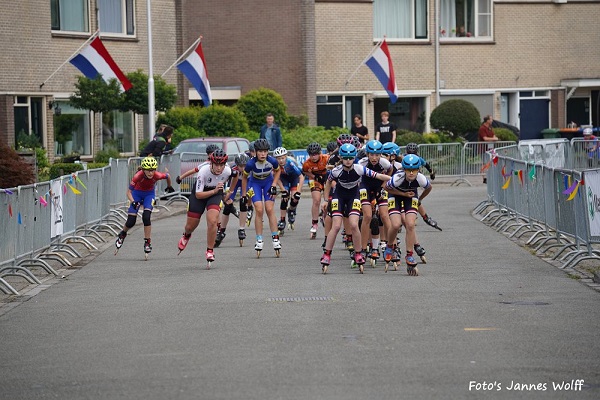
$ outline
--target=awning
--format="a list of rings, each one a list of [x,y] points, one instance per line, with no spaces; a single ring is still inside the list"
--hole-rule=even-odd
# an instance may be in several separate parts
[[[566,100],[570,99],[575,91],[579,88],[600,88],[600,78],[579,78],[577,79],[569,79],[561,80],[561,86],[566,87],[568,91],[567,93]]]

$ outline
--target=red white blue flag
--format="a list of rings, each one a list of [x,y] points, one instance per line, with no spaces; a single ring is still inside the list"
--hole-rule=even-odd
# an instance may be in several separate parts
[[[201,42],[197,46],[195,50],[190,53],[187,58],[178,64],[177,67],[188,79],[201,97],[205,106],[212,104],[212,97],[204,55],[203,54]]]
[[[395,103],[397,100],[397,93],[398,91],[395,78],[392,61],[386,41],[384,39],[379,48],[375,50],[370,58],[366,61],[366,65],[370,68],[387,92],[390,98],[391,103]]]
[[[107,83],[112,79],[116,79],[120,83],[121,91],[126,91],[130,89],[132,85],[109,54],[98,36],[92,42],[83,49],[76,55],[69,60],[77,68],[89,79],[94,79],[100,74]]]

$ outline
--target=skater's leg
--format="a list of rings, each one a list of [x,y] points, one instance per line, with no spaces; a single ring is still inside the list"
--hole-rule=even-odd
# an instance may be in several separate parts
[[[406,239],[406,246],[407,252],[412,252],[415,243],[417,242],[416,235],[415,223],[416,223],[417,214],[413,212],[410,212],[405,214],[405,225],[406,231],[405,235]]]
[[[207,247],[211,249],[214,248],[217,231],[217,224],[219,217],[219,212],[218,208],[209,208],[206,213],[207,231]]]
[[[151,209],[144,209],[143,213],[142,214],[142,219],[144,227],[144,237],[150,239],[151,237],[151,216],[152,212]]]
[[[362,209],[363,214],[361,227],[359,236],[355,237],[353,232],[353,241],[355,244],[355,250],[364,249],[367,247],[370,231],[370,225],[373,214],[372,208],[370,204],[363,204]]]
[[[330,251],[334,248],[336,238],[338,233],[341,228],[343,220],[345,220],[346,219],[336,215],[336,216],[331,218],[332,220],[332,225],[328,235],[325,247],[325,249]]]
[[[359,228],[359,215],[350,214],[348,218],[348,228],[350,229],[346,231],[351,233],[354,243],[358,244],[362,243],[361,236],[362,232]],[[355,245],[355,251],[361,252],[366,247],[366,243],[365,246],[361,248]]]
[[[264,205],[268,220],[269,223],[269,227],[272,233],[274,232],[278,232],[278,223],[274,207],[274,201],[268,200],[264,201]]]
[[[255,231],[256,235],[258,235],[262,236],[263,232],[263,223],[264,205],[263,201],[257,201],[253,203],[254,209],[254,215]]]

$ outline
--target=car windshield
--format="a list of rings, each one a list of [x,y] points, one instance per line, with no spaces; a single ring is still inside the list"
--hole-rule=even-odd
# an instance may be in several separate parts
[[[211,144],[218,146],[221,150],[223,147],[223,142],[211,141],[191,141],[189,142],[181,142],[175,149],[174,153],[206,153],[206,147]]]

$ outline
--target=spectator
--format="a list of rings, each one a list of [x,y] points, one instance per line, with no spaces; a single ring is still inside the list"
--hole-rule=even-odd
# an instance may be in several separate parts
[[[272,113],[268,113],[266,116],[266,124],[261,127],[260,132],[260,138],[266,139],[269,143],[270,147],[270,151],[273,151],[275,148],[282,147],[282,136],[281,131],[277,124],[274,123],[274,117]]]
[[[354,123],[350,131],[352,135],[358,137],[359,140],[360,138],[360,142],[363,146],[369,139],[369,135],[368,128],[363,125],[361,115],[357,114],[353,118]]]
[[[491,116],[489,115],[484,117],[483,122],[479,129],[478,141],[483,142],[493,141],[494,142],[499,140],[497,136],[494,133],[492,129],[492,124],[493,120]]]
[[[173,127],[169,126],[165,126],[161,132],[159,127],[159,132],[155,137],[140,153],[140,157],[145,157],[151,155],[157,157],[161,156],[163,154],[167,154],[172,151],[171,146],[171,142],[173,131]]]
[[[390,142],[395,143],[396,139],[396,132],[397,128],[394,123],[389,122],[389,112],[384,110],[381,114],[381,118],[382,122],[376,125],[375,132],[375,140],[378,140],[382,143]]]
[[[598,164],[600,161],[600,153],[599,140],[593,133],[593,129],[589,127],[585,127],[583,131],[583,136],[585,145],[585,149],[588,157],[588,168],[593,168],[596,166],[593,164]]]

